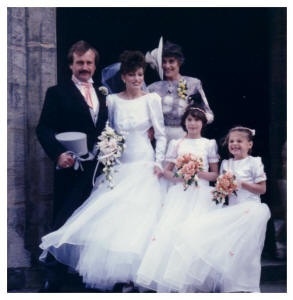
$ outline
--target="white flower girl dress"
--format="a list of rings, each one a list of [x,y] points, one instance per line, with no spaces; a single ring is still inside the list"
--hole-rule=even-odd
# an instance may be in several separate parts
[[[164,280],[164,276],[176,237],[174,233],[178,226],[182,223],[192,214],[195,220],[199,220],[204,214],[211,210],[218,208],[214,202],[210,201],[212,188],[207,180],[199,179],[197,188],[194,183],[185,190],[182,182],[178,182],[170,186],[167,194],[164,198],[164,205],[162,209],[162,215],[158,224],[149,241],[149,245],[137,272],[137,277],[135,281],[139,286],[161,292],[167,292],[171,291],[173,286]],[[204,171],[209,171],[209,163],[218,163],[217,145],[215,141],[204,138],[192,139],[185,138],[178,140],[171,140],[168,149],[166,156],[166,160],[175,163],[178,156],[190,153],[195,155],[199,158],[203,158],[203,167]]]
[[[164,280],[169,284],[172,290],[180,292],[192,292],[196,291],[205,292],[260,292],[259,288],[261,269],[261,255],[264,243],[267,222],[270,217],[270,212],[268,206],[260,201],[260,196],[242,188],[237,191],[237,196],[232,194],[229,199],[229,206],[205,214],[199,221],[196,216],[191,215],[174,233],[174,247],[163,276]],[[229,159],[222,162],[220,172],[231,171],[239,180],[255,183],[267,180],[260,157],[249,156],[240,160]]]

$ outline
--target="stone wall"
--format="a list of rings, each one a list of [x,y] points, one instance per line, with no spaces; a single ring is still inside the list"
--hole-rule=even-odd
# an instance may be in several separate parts
[[[8,16],[8,65],[8,126],[8,139],[7,143],[8,151],[8,238],[8,289],[28,287],[29,277],[34,275],[28,274],[28,270],[37,265],[36,260],[39,252],[38,247],[40,237],[48,231],[48,223],[51,219],[52,178],[53,166],[44,153],[36,139],[35,130],[43,103],[45,92],[48,87],[56,84],[56,8],[22,8],[8,8],[7,12]]]

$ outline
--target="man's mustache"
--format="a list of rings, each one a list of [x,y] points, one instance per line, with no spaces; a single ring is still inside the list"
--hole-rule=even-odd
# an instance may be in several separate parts
[[[79,74],[90,74],[90,72],[85,70],[81,70],[83,71],[79,71]]]

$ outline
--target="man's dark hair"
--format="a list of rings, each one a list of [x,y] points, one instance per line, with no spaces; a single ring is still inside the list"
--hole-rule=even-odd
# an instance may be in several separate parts
[[[69,50],[67,57],[68,63],[70,66],[73,62],[73,53],[75,53],[80,56],[84,54],[89,50],[91,50],[94,52],[95,56],[95,65],[97,66],[99,62],[100,58],[99,52],[93,47],[90,44],[83,40],[81,40],[73,44]]]

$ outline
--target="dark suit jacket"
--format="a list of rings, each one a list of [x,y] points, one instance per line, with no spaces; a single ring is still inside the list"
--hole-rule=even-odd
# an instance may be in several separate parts
[[[47,90],[44,104],[38,125],[36,130],[39,141],[45,151],[52,160],[56,163],[59,155],[68,150],[56,140],[55,135],[57,133],[72,131],[84,132],[87,136],[87,140],[88,150],[91,151],[96,143],[98,137],[104,128],[108,117],[108,113],[106,105],[105,96],[94,85],[99,101],[99,112],[96,124],[93,121],[88,106],[79,90],[71,80],[65,83],[51,87]],[[91,183],[96,160],[88,162],[83,162],[84,171],[78,170],[76,171],[72,168],[57,170],[55,171],[54,190],[54,208],[53,215],[54,221],[53,230],[62,225],[70,215],[88,196],[92,188]]]
[[[71,131],[77,131],[87,133],[87,138],[88,150],[91,151],[105,125],[108,115],[105,100],[105,96],[101,94],[96,86],[95,89],[100,103],[99,114],[95,125],[92,119],[88,106],[79,90],[71,80],[64,84],[51,87],[47,91],[43,108],[37,129],[37,135],[40,142],[45,151],[52,160],[56,161],[61,153],[65,152],[67,150],[56,140],[55,135],[57,133]]]

